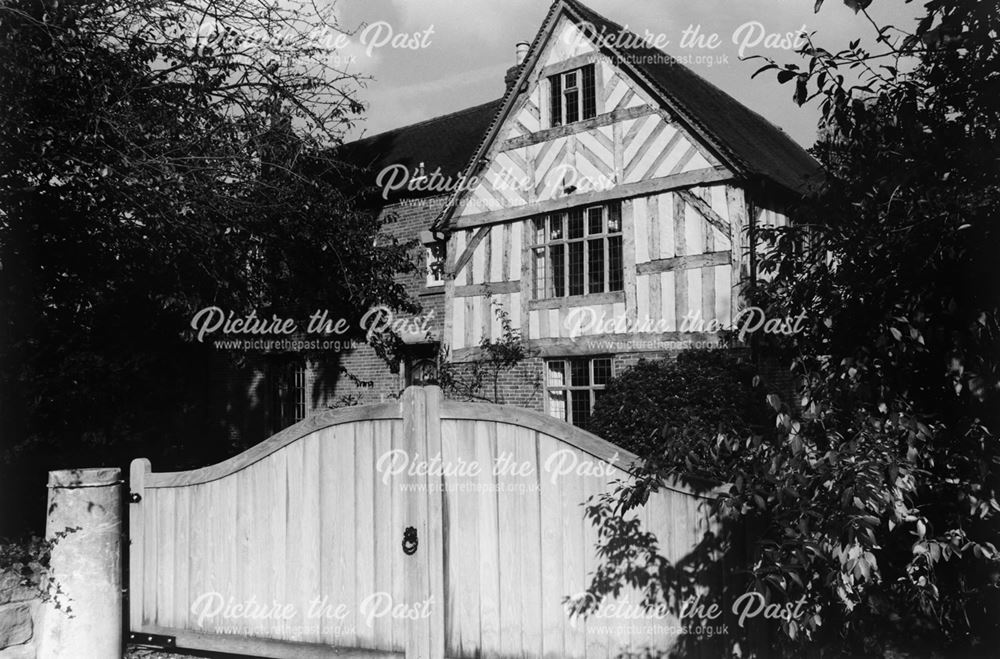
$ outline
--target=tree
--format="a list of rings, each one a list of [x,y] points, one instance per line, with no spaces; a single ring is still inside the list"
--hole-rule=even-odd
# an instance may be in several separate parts
[[[869,3],[848,2],[874,26],[879,50],[871,53],[856,42],[835,54],[810,43],[803,54],[807,66],[767,64],[781,83],[794,83],[795,100],[821,102],[826,131],[814,151],[829,175],[824,185],[793,210],[794,226],[762,232],[770,246],[759,264],[770,275],[748,294],[771,318],[805,313],[805,331],[761,348],[788,358],[805,385],[801,400],[787,401],[774,391],[766,397],[775,414],[771,430],[719,438],[709,456],[694,467],[730,485],[714,511],[730,534],[723,544],[743,533],[753,549],[744,587],[777,602],[805,601],[801,617],[780,622],[782,644],[792,655],[819,646],[836,655],[879,656],[888,650],[990,656],[1000,640],[1000,504],[997,499],[1000,471],[998,360],[1000,353],[1000,277],[997,205],[1000,200],[1000,71],[998,67],[1000,16],[991,2],[932,0],[913,31],[875,24],[865,10]],[[604,531],[601,548],[607,561],[592,583],[595,596],[609,591],[618,580],[666,589],[677,572],[623,536],[622,512],[642,501],[645,493],[660,486],[666,474],[654,469],[590,509]],[[756,646],[759,656],[772,656],[778,645]]]
[[[212,361],[225,357],[190,339],[190,318],[201,308],[213,305],[242,316],[251,310],[288,316],[329,308],[357,328],[359,315],[375,304],[411,309],[394,275],[411,267],[405,247],[381,233],[379,224],[350,191],[351,170],[330,155],[362,108],[355,95],[361,78],[339,67],[329,45],[339,29],[327,13],[316,13],[313,4],[213,0],[195,5],[169,0],[52,2],[47,0],[13,0],[0,3],[0,338],[0,457],[6,477],[29,475],[37,488],[38,470],[98,461],[112,464],[134,456],[137,447],[173,466],[220,457],[232,450],[212,425],[208,406]],[[5,513],[15,508],[5,494]]]

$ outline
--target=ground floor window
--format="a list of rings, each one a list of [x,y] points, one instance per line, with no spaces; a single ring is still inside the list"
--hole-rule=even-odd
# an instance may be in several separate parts
[[[271,432],[275,433],[305,418],[307,405],[306,382],[306,368],[304,360],[277,358],[270,361],[267,372],[268,404],[269,423]]]
[[[608,382],[613,375],[612,359],[608,357],[576,357],[546,360],[546,408],[549,415],[584,428],[588,427],[593,409],[597,399],[602,395]]]

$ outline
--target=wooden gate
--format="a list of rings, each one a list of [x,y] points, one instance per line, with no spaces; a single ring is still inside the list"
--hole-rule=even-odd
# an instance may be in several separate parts
[[[574,657],[610,659],[623,650],[653,647],[668,648],[676,640],[675,619],[657,619],[657,626],[568,617],[564,600],[582,592],[595,565],[596,532],[584,518],[581,503],[625,477],[634,456],[578,428],[534,412],[513,407],[443,401],[438,387],[411,387],[398,402],[335,410],[311,417],[226,462],[187,472],[153,473],[147,459],[134,460],[131,467],[129,619],[132,641],[266,657]],[[666,489],[652,496],[640,514],[645,527],[657,534],[667,558],[682,558],[699,540],[709,524],[695,494]]]

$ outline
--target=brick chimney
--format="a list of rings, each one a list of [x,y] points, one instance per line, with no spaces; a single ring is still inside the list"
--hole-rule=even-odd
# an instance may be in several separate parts
[[[505,76],[505,84],[507,91],[515,83],[528,52],[530,44],[522,41],[517,43],[515,47],[515,65],[508,69]]]

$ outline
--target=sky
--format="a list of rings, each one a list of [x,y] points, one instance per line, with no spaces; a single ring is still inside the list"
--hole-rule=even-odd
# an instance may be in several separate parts
[[[496,99],[504,92],[503,74],[514,64],[516,42],[533,40],[549,7],[549,0],[337,0],[336,11],[343,26],[360,28],[352,37],[353,70],[372,77],[361,94],[368,106],[366,115],[348,138],[371,135]],[[690,68],[771,121],[805,147],[814,143],[819,112],[815,104],[800,108],[793,103],[791,85],[779,86],[772,72],[749,78],[764,62],[740,60],[740,54],[770,56],[781,62],[804,62],[791,48],[788,37],[802,30],[815,33],[813,42],[832,51],[845,47],[855,37],[871,44],[875,31],[864,15],[856,14],[839,0],[827,0],[818,13],[813,13],[814,0],[584,0],[589,7],[638,34],[649,33],[666,42],[662,49],[676,57],[691,57]],[[879,0],[868,11],[876,21],[906,27],[919,7],[896,0]],[[702,38],[700,42],[690,42],[694,34]],[[687,30],[688,42],[681,43]]]

